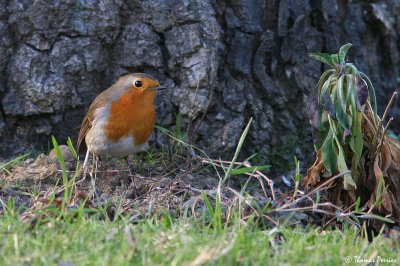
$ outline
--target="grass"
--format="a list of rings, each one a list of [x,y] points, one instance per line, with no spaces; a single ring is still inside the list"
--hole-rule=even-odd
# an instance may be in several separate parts
[[[340,220],[341,230],[308,226],[281,216],[290,212],[295,214],[299,209],[296,202],[303,198],[311,199],[314,195],[309,194],[302,196],[298,189],[300,177],[300,163],[295,158],[295,194],[278,204],[272,191],[267,193],[274,199],[257,207],[246,188],[250,178],[264,179],[272,188],[267,177],[259,172],[269,166],[250,166],[250,158],[243,163],[236,161],[250,125],[250,121],[241,137],[232,161],[214,160],[204,157],[201,172],[207,167],[219,170],[213,174],[218,176],[219,180],[218,186],[213,190],[200,190],[195,188],[199,196],[193,205],[184,207],[184,195],[175,216],[167,211],[152,211],[152,202],[148,203],[148,213],[138,215],[141,209],[134,205],[126,206],[125,197],[119,194],[117,199],[110,199],[102,203],[96,198],[96,194],[88,193],[86,198],[76,198],[76,179],[79,174],[79,162],[71,174],[67,169],[56,139],[52,139],[60,164],[60,185],[54,185],[53,192],[40,198],[38,193],[31,196],[34,202],[41,203],[41,207],[21,205],[17,206],[11,197],[8,201],[0,200],[0,265],[59,265],[63,263],[70,265],[336,265],[345,264],[347,260],[376,260],[380,258],[400,262],[400,257],[395,251],[400,249],[399,241],[380,232],[370,243],[366,237],[365,226],[357,226],[358,223],[347,223],[356,213],[341,213],[347,220]],[[158,154],[152,149],[137,158],[141,164],[159,165]],[[230,178],[248,177],[246,182],[239,192],[229,185]],[[21,158],[10,163],[3,164],[10,175],[11,166],[21,162]],[[316,212],[320,202],[319,197],[308,210]],[[168,157],[167,152],[163,151],[162,157]],[[181,168],[178,175],[187,170]],[[69,139],[68,143],[73,152],[73,148]],[[233,196],[229,199],[228,189]],[[181,140],[182,148],[186,144]]]
[[[359,238],[360,230],[353,227],[346,227],[342,231],[307,228],[303,230],[299,227],[292,228],[284,225],[267,230],[262,230],[251,221],[245,224],[235,223],[216,232],[212,226],[205,225],[191,218],[184,218],[174,220],[168,216],[139,220],[137,224],[132,224],[127,218],[114,221],[102,221],[94,217],[75,220],[61,219],[47,219],[45,224],[32,227],[11,214],[0,216],[0,232],[2,236],[0,240],[0,265],[53,265],[67,262],[76,265],[185,265],[294,265],[342,265],[346,257],[358,256],[362,259],[375,259],[380,258],[400,260],[400,256],[393,251],[400,249],[400,244],[381,235],[375,238],[372,243]]]
[[[9,161],[2,163],[0,161],[0,171],[4,171],[8,173],[10,173],[9,171],[12,167],[16,165],[27,158],[30,154],[29,153],[25,153],[27,154],[17,156],[17,157]]]

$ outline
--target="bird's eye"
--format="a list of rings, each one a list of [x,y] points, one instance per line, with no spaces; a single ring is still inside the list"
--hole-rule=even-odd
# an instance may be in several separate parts
[[[136,80],[134,84],[136,86],[134,87],[140,88],[138,87],[142,87],[143,84],[142,83],[140,80]]]

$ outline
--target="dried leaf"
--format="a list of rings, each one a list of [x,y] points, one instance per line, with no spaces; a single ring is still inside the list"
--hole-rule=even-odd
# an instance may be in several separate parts
[[[383,173],[379,165],[379,157],[377,156],[374,161],[374,172],[375,178],[379,179],[378,180],[383,177]]]
[[[312,188],[319,184],[321,180],[320,179],[321,174],[324,170],[325,169],[322,161],[322,157],[321,150],[317,150],[317,157],[314,163],[309,169],[307,175],[307,177],[303,178],[303,186],[307,188]]]
[[[383,142],[381,148],[381,154],[380,152],[381,160],[381,168],[384,176],[387,176],[388,172],[387,172],[389,168],[392,163],[392,158],[391,151],[387,143]]]

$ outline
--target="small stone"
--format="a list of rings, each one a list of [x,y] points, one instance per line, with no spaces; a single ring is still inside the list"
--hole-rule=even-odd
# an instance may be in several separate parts
[[[62,158],[63,156],[64,161],[69,162],[74,161],[75,159],[73,154],[70,149],[67,145],[60,145],[59,147],[61,152]],[[49,157],[54,160],[57,161],[58,159],[55,149],[52,149],[49,153]]]
[[[25,160],[25,164],[30,164],[34,163],[35,160],[33,158],[29,158]]]

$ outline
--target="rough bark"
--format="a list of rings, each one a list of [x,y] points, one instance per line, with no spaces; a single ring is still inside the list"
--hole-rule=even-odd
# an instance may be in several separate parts
[[[156,76],[172,89],[158,98],[158,124],[172,128],[175,123],[175,113],[184,113],[184,128],[189,116],[197,129],[196,144],[210,153],[224,155],[235,147],[242,131],[250,117],[255,118],[245,148],[247,152],[259,152],[263,160],[271,161],[282,167],[296,155],[302,160],[313,159],[312,142],[305,106],[306,98],[311,93],[323,68],[321,64],[308,58],[308,53],[321,51],[336,52],[343,43],[350,42],[355,44],[349,55],[359,68],[372,78],[377,90],[378,101],[382,107],[398,85],[399,69],[400,4],[397,0],[379,1],[303,0],[294,1],[240,0],[221,1],[207,0],[149,0],[145,1],[109,0],[100,1],[44,0],[3,0],[0,4],[0,158],[22,152],[32,145],[46,148],[50,134],[55,134],[60,141],[69,136],[76,138],[79,125],[89,104],[99,92],[105,89],[124,73],[142,71]],[[390,112],[399,122],[400,106],[398,102]]]

